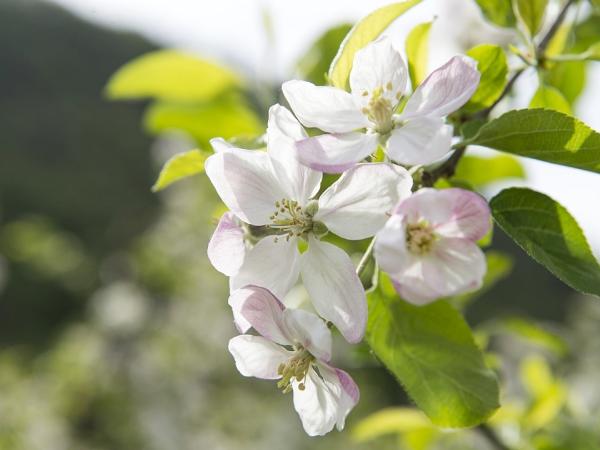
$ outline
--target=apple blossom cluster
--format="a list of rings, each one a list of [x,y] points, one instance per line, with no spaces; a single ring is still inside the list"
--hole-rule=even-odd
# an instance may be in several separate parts
[[[206,173],[229,211],[222,216],[208,246],[208,257],[215,268],[229,277],[231,294],[228,300],[240,335],[230,340],[229,348],[241,375],[276,380],[283,393],[293,392],[293,404],[308,435],[323,435],[336,427],[342,430],[347,415],[359,400],[359,388],[347,373],[331,365],[331,330],[334,326],[350,344],[363,340],[367,319],[366,293],[349,255],[327,238],[332,235],[348,240],[374,239],[373,253],[379,268],[389,275],[401,298],[416,305],[479,288],[486,270],[485,257],[476,242],[486,234],[490,225],[489,205],[475,193],[460,189],[435,190],[414,185],[411,167],[435,163],[451,151],[453,128],[444,118],[467,102],[479,84],[479,74],[473,61],[460,55],[453,58],[432,73],[409,97],[405,91],[408,77],[405,62],[385,36],[356,53],[350,79],[351,92],[297,80],[285,82],[281,88],[293,112],[278,104],[270,107],[266,135],[266,151],[240,149],[219,138],[211,140],[215,153],[205,162]],[[285,307],[285,296],[301,279],[312,305],[303,309]],[[325,190],[321,186],[323,172],[341,175]],[[373,156],[380,146],[385,152],[384,160],[376,162]],[[322,130],[320,135],[309,135],[304,127]]]

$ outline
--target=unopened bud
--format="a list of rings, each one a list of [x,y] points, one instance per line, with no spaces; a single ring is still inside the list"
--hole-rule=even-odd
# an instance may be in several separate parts
[[[312,223],[314,224],[313,225],[312,230],[315,236],[319,237],[323,237],[324,236],[328,233],[328,229],[324,223],[317,221]]]

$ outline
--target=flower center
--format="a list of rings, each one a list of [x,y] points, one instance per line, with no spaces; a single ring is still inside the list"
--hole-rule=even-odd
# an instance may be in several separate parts
[[[430,251],[436,239],[436,237],[430,225],[425,222],[418,222],[420,223],[406,225],[406,243],[409,251],[414,254],[419,255],[424,255]]]
[[[362,109],[363,114],[367,116],[369,120],[375,124],[375,131],[381,134],[388,134],[393,128],[393,122],[392,118],[393,114],[393,106],[389,99],[384,97],[384,87],[380,86],[373,91],[368,106]],[[385,89],[390,90],[392,89],[392,84],[388,83]],[[367,91],[363,92],[364,96],[369,95]]]
[[[301,346],[298,346],[293,357],[286,362],[279,365],[277,373],[283,377],[278,381],[277,386],[281,389],[283,393],[289,393],[292,389],[292,380],[296,379],[299,383],[298,387],[301,391],[305,389],[304,380],[311,366],[311,364],[316,358]]]
[[[279,236],[284,236],[288,242],[291,237],[305,237],[310,231],[319,236],[327,232],[326,227],[320,222],[312,220],[318,209],[318,202],[314,200],[310,201],[303,209],[296,200],[283,199],[275,202],[275,211],[270,217],[272,223],[266,226],[276,234],[275,241],[277,242]]]

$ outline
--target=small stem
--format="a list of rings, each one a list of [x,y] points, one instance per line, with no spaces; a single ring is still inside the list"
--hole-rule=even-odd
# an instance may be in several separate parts
[[[554,36],[562,24],[566,17],[568,10],[577,0],[568,0],[565,4],[557,17],[546,34],[539,43],[537,47],[537,54],[542,55],[548,46],[551,40]]]
[[[372,255],[374,247],[375,241],[375,237],[373,237],[361,259],[358,265],[356,270],[356,274],[360,277],[363,273],[365,270]]]
[[[456,168],[466,149],[466,146],[459,146],[451,156],[442,164],[433,170],[423,173],[422,178],[422,185],[425,187],[431,187],[441,178],[449,178],[453,176],[456,170]]]
[[[489,426],[485,424],[480,424],[477,428],[482,435],[492,444],[495,449],[500,450],[509,450],[511,449],[501,441],[496,434]]]

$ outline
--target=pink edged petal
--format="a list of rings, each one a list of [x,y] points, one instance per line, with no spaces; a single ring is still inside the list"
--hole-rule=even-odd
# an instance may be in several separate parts
[[[408,101],[401,115],[405,118],[425,116],[443,117],[457,110],[467,102],[478,87],[480,75],[475,61],[465,56],[455,56],[428,76],[417,88]]]
[[[389,39],[385,36],[371,43],[357,52],[354,58],[353,66],[350,76],[350,85],[352,93],[361,107],[368,107],[374,92],[378,89],[382,90],[382,94],[391,104],[393,108],[397,105],[399,97],[403,94],[406,87],[407,77],[407,68],[400,53],[393,47]]]
[[[406,231],[404,222],[402,216],[398,215],[393,215],[385,224],[385,226],[377,233],[374,248],[374,256],[381,269],[385,272],[391,275],[408,271],[417,261],[415,257],[408,251],[406,244]]]
[[[443,223],[439,223],[435,228],[435,232],[445,237],[465,238],[474,242],[484,237],[491,227],[491,214],[489,206],[486,200],[477,193],[462,189],[455,188],[440,190],[440,196],[444,198],[451,207],[450,215]]]
[[[428,222],[433,227],[436,234],[447,237],[465,238],[474,241],[481,239],[488,231],[491,225],[490,211],[486,201],[477,194],[466,190],[455,188],[440,190],[427,188],[422,189],[400,204],[396,209],[396,213],[401,214],[412,224],[423,220]]]
[[[267,137],[268,153],[272,160],[276,175],[279,179],[282,187],[287,192],[287,198],[298,201],[302,206],[306,204],[307,200],[318,192],[322,177],[322,173],[311,169],[298,161],[294,143],[307,137],[303,128],[289,110],[278,104],[272,106],[269,110],[269,115],[267,131]]]
[[[315,127],[327,132],[334,132],[343,133],[363,128],[369,125],[369,121],[361,111],[351,94],[341,89],[325,86],[316,86],[309,82],[298,80],[286,81],[282,86],[283,92],[292,110],[301,123],[307,127]]]
[[[333,323],[349,343],[357,343],[363,338],[365,330],[367,314],[366,296],[353,264],[349,257],[344,251],[332,244],[320,241],[313,236],[309,236],[309,249],[301,255],[301,271],[304,284],[319,315]]]
[[[326,364],[318,364],[319,375],[315,370],[310,370],[304,381],[305,389],[300,391],[297,380],[293,382],[294,406],[300,417],[305,431],[309,436],[318,436],[325,435],[336,426],[338,430],[342,430],[344,426],[346,417],[358,401],[358,389],[352,380],[345,372],[337,370]]]
[[[368,134],[357,132],[339,134],[326,134],[301,140],[296,142],[296,152],[298,160],[303,164],[315,170],[330,173],[341,173],[350,168],[368,156],[376,150],[378,143],[378,138],[376,134]]]
[[[208,244],[207,253],[209,260],[215,269],[228,276],[233,276],[238,272],[243,263],[246,252],[246,246],[244,240],[244,232],[233,213],[227,212],[221,217],[217,226]]]
[[[481,249],[474,243],[464,239],[442,238],[435,245],[431,254],[423,261],[423,273],[425,281],[431,288],[439,293],[438,298],[456,295],[478,289],[481,285],[487,268],[485,256]]]
[[[346,172],[319,197],[319,209],[314,219],[322,222],[334,233],[346,239],[357,240],[364,239],[373,235],[384,226],[394,206],[401,200],[409,196],[412,184],[412,177],[404,168],[387,163],[373,163],[369,164],[359,164]]]
[[[391,135],[388,140],[386,152],[391,159],[401,164],[410,165],[429,164],[438,160],[447,154],[451,149],[452,134],[453,130],[451,126],[445,124],[442,119],[434,117],[419,117],[407,121],[402,125],[393,130]]]
[[[247,252],[244,263],[238,273],[230,278],[230,288],[232,292],[247,285],[253,285],[263,287],[269,290],[278,298],[283,298],[298,280],[300,268],[300,261],[296,238],[288,241],[284,238],[280,238],[275,242],[275,236],[267,236],[261,240],[251,249]]]
[[[331,357],[332,338],[331,333],[324,321],[314,314],[304,310],[287,309],[283,312],[284,322],[290,336],[294,342],[301,345],[319,360],[325,361],[329,361]]]
[[[284,320],[284,306],[271,292],[266,289],[256,286],[247,286],[235,291],[230,298],[236,296],[236,301],[239,306],[239,313],[254,329],[264,337],[276,343],[283,345],[291,345],[293,342]]]
[[[440,294],[436,290],[429,286],[421,274],[420,275],[410,276],[403,276],[401,282],[392,278],[394,286],[399,295],[402,299],[418,306],[422,306],[430,303],[440,298]],[[420,265],[418,269],[422,269],[422,265]]]
[[[293,354],[282,347],[260,336],[244,335],[233,337],[229,342],[228,349],[234,358],[237,369],[243,376],[250,377],[255,377],[265,379],[277,379],[281,377],[277,372],[279,365],[288,361]]]
[[[250,293],[247,289],[241,288],[237,289],[231,293],[228,299],[228,303],[232,310],[234,321],[236,327],[240,333],[246,333],[251,327],[252,329],[252,324],[241,314],[241,310]]]
[[[245,222],[255,225],[262,225],[270,223],[270,217],[275,209],[275,201],[282,199],[285,195],[278,180],[273,172],[271,161],[266,152],[231,148],[217,153],[208,158],[205,163],[205,171],[221,199],[233,213]]]

